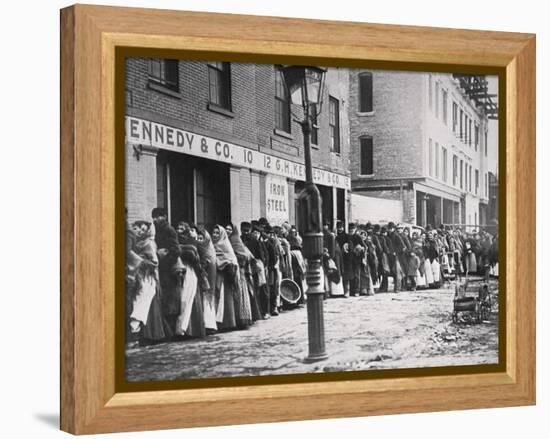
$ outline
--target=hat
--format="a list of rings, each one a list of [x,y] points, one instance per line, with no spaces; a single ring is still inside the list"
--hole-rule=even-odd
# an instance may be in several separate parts
[[[384,226],[382,226],[380,230],[381,233],[387,233],[387,228]]]
[[[274,233],[274,231],[272,227],[268,224],[267,223],[264,227],[264,232],[268,234],[270,233]]]
[[[264,217],[260,217],[262,218],[259,218],[258,222],[260,225],[264,225],[264,226],[269,224],[268,220]]]
[[[373,227],[373,231],[375,232],[379,232],[381,228],[379,224],[375,224]]]
[[[372,225],[370,221],[368,222],[367,222],[365,226],[366,230],[372,230],[373,226],[372,228]]]
[[[356,229],[357,227],[358,226],[354,223],[352,222],[348,224],[348,229]]]
[[[167,217],[167,213],[166,209],[159,207],[157,207],[153,209],[151,214],[152,218],[156,218],[162,216],[163,216]]]
[[[251,231],[252,232],[261,232],[261,230],[258,226],[254,225],[253,224]]]
[[[394,222],[389,222],[387,226],[388,229],[391,229],[396,227]]]
[[[243,221],[242,223],[241,221],[240,228],[242,232],[245,229],[251,229],[252,225],[250,222]]]

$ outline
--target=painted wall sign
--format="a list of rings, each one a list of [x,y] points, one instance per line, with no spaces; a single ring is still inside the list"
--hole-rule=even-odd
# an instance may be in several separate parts
[[[279,225],[286,221],[289,221],[289,201],[288,186],[286,178],[267,174],[265,182],[266,217],[270,224]]]
[[[303,181],[305,180],[305,168],[303,164],[281,158],[238,145],[165,125],[133,117],[126,116],[125,127],[126,139],[127,143],[145,145],[211,159],[264,172]],[[321,169],[313,168],[314,183],[351,190],[350,177]]]

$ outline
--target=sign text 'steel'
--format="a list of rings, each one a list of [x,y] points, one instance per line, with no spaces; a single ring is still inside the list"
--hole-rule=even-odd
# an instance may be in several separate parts
[[[303,164],[298,163],[224,141],[142,119],[127,116],[125,122],[126,141],[132,144],[140,144],[183,153],[219,161],[293,179],[305,181],[305,168]],[[321,169],[313,168],[314,183],[351,190],[350,177]]]
[[[266,175],[266,180],[266,218],[271,224],[280,225],[285,221],[289,221],[289,202],[288,185],[286,179],[282,177],[270,175]]]

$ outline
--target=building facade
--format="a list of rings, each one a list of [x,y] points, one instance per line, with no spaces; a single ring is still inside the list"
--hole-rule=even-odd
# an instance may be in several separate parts
[[[170,222],[186,221],[209,227],[215,224],[240,223],[265,216],[273,225],[286,221],[295,224],[297,216],[295,210],[297,195],[303,187],[305,176],[302,130],[296,121],[301,115],[301,107],[292,104],[278,68],[273,65],[169,60],[165,59],[131,58],[126,61],[126,106],[125,129],[126,167],[126,205],[130,220],[150,218],[151,209],[157,206],[167,208]],[[349,74],[346,69],[329,69],[326,74],[323,104],[312,134],[312,157],[314,179],[320,189],[323,200],[323,218],[328,221],[347,220],[351,185],[349,170],[349,125],[347,117]]]
[[[402,217],[387,219],[422,225],[458,224],[468,226],[487,224],[487,209],[489,198],[489,149],[497,147],[488,143],[488,116],[486,110],[473,97],[472,90],[465,90],[462,82],[451,74],[358,70],[350,70],[350,128],[352,189],[355,194],[399,202],[402,206]]]

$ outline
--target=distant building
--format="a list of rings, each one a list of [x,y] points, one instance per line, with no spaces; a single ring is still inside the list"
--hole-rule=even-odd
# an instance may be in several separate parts
[[[291,104],[279,70],[275,65],[170,60],[164,59],[130,58],[126,63],[126,202],[129,220],[150,218],[151,209],[157,206],[166,208],[172,224],[182,220],[204,225],[237,223],[266,216],[273,224],[296,221],[295,203],[297,194],[303,189],[305,177],[302,131],[294,116],[300,117],[301,107]],[[348,219],[350,182],[349,169],[349,127],[347,113],[349,86],[349,73],[347,69],[332,68],[327,71],[323,107],[312,134],[312,149],[313,175],[323,197],[323,218],[332,222]]]
[[[499,210],[498,195],[499,190],[498,179],[494,173],[490,172],[489,175],[489,203],[487,223],[491,225],[496,224],[498,225]]]
[[[488,169],[489,149],[497,146],[488,145],[488,118],[496,118],[497,109],[487,91],[487,82],[483,76],[455,76],[448,74],[366,70],[352,69],[350,73],[350,97],[351,173],[353,193],[375,198],[394,200],[402,204],[402,216],[399,220],[423,226],[445,224],[480,225],[486,224],[489,199]]]

